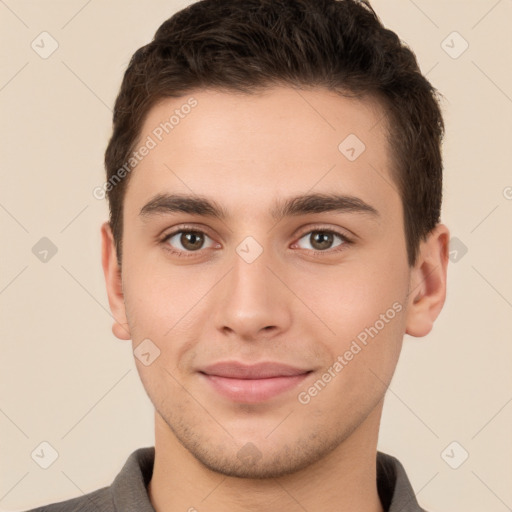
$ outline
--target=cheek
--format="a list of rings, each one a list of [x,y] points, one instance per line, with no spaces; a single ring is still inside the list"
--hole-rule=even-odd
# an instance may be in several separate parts
[[[307,279],[294,279],[296,293],[309,308],[312,315],[308,314],[308,318],[317,318],[315,325],[322,328],[332,341],[351,340],[367,327],[374,325],[385,314],[385,320],[392,318],[386,325],[386,331],[391,324],[401,324],[403,315],[397,315],[404,306],[408,281],[407,274],[402,271],[395,271],[388,266],[386,270],[377,265],[372,268],[368,265],[357,264],[326,267],[316,271],[314,275],[309,275]]]
[[[168,324],[182,310],[195,294],[195,290],[191,283],[189,274],[183,271],[184,267],[173,268],[170,264],[166,264],[160,251],[140,248],[134,243],[130,244],[127,237],[126,244],[126,257],[123,284],[123,289],[128,312],[137,323],[150,323],[155,326],[155,320],[161,320]]]
[[[211,313],[208,309],[208,293],[219,278],[209,269],[199,270],[193,266],[173,268],[169,265],[143,264],[139,261],[137,266],[132,266],[123,285],[127,317],[133,342],[134,348],[143,340],[148,338],[156,344],[161,352],[159,362],[169,369],[174,368],[189,354],[193,354],[194,340],[201,339],[202,331]],[[131,260],[136,261],[135,256]]]
[[[401,303],[397,301],[381,309],[376,303],[366,302],[362,308],[358,308],[353,304],[352,314],[348,308],[345,318],[340,317],[334,327],[338,335],[332,342],[322,341],[323,347],[328,351],[327,364],[319,371],[318,380],[312,383],[310,387],[302,389],[298,399],[301,404],[313,404],[307,412],[320,411],[328,409],[333,411],[334,426],[351,418],[358,417],[363,418],[382,398],[392,378],[399,358],[405,326],[405,311]],[[377,310],[383,312],[376,315]]]

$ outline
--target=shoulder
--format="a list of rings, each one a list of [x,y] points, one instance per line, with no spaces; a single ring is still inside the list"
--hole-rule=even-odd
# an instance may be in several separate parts
[[[104,487],[102,488],[81,496],[67,500],[41,506],[24,512],[115,512],[116,509],[114,503],[110,487]]]
[[[155,449],[151,446],[137,449],[130,454],[121,470],[117,475],[110,486],[104,487],[75,498],[45,505],[25,511],[23,512],[127,512],[131,511],[144,512],[154,512],[147,491],[147,486],[151,478],[153,469]]]
[[[110,491],[110,487],[103,487],[85,495],[56,503],[52,503],[28,510],[24,512],[111,512],[115,512],[114,500]]]

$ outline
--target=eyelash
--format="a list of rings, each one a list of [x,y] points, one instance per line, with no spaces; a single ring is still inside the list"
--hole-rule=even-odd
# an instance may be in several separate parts
[[[344,234],[332,229],[319,226],[314,226],[314,227],[303,233],[298,237],[297,241],[305,236],[314,232],[320,232],[326,234],[330,234],[338,236],[343,242],[333,249],[322,250],[306,249],[305,250],[314,255],[323,255],[327,254],[331,255],[343,251],[347,245],[353,244],[353,241]],[[199,253],[204,249],[200,249],[196,251],[180,251],[175,249],[166,242],[178,233],[188,233],[192,232],[201,234],[211,238],[205,231],[194,227],[185,225],[165,235],[160,242],[164,247],[168,251],[172,254],[179,257],[193,257]]]

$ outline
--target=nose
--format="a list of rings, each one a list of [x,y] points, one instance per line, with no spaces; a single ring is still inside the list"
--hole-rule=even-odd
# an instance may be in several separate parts
[[[290,327],[292,315],[291,307],[293,296],[283,283],[287,281],[282,269],[265,249],[254,261],[248,262],[236,252],[232,259],[232,269],[222,281],[222,286],[218,291],[215,318],[215,326],[224,334],[247,340],[254,340],[262,338],[268,339],[286,331]]]

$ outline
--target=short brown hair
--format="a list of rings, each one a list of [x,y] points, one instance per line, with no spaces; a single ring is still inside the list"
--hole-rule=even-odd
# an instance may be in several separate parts
[[[367,0],[203,0],[192,4],[175,14],[159,27],[152,41],[135,52],[125,73],[114,109],[112,135],[105,153],[107,183],[127,161],[133,151],[148,112],[160,99],[183,96],[189,91],[199,88],[254,93],[273,86],[284,85],[302,88],[323,87],[343,95],[372,95],[379,100],[386,113],[387,134],[394,165],[391,171],[402,200],[409,266],[415,264],[420,241],[439,223],[442,197],[442,167],[441,144],[444,126],[436,90],[420,72],[415,56],[393,31],[385,28]],[[116,246],[119,265],[121,264],[124,196],[129,179],[127,175],[107,191],[110,209],[110,222]]]

